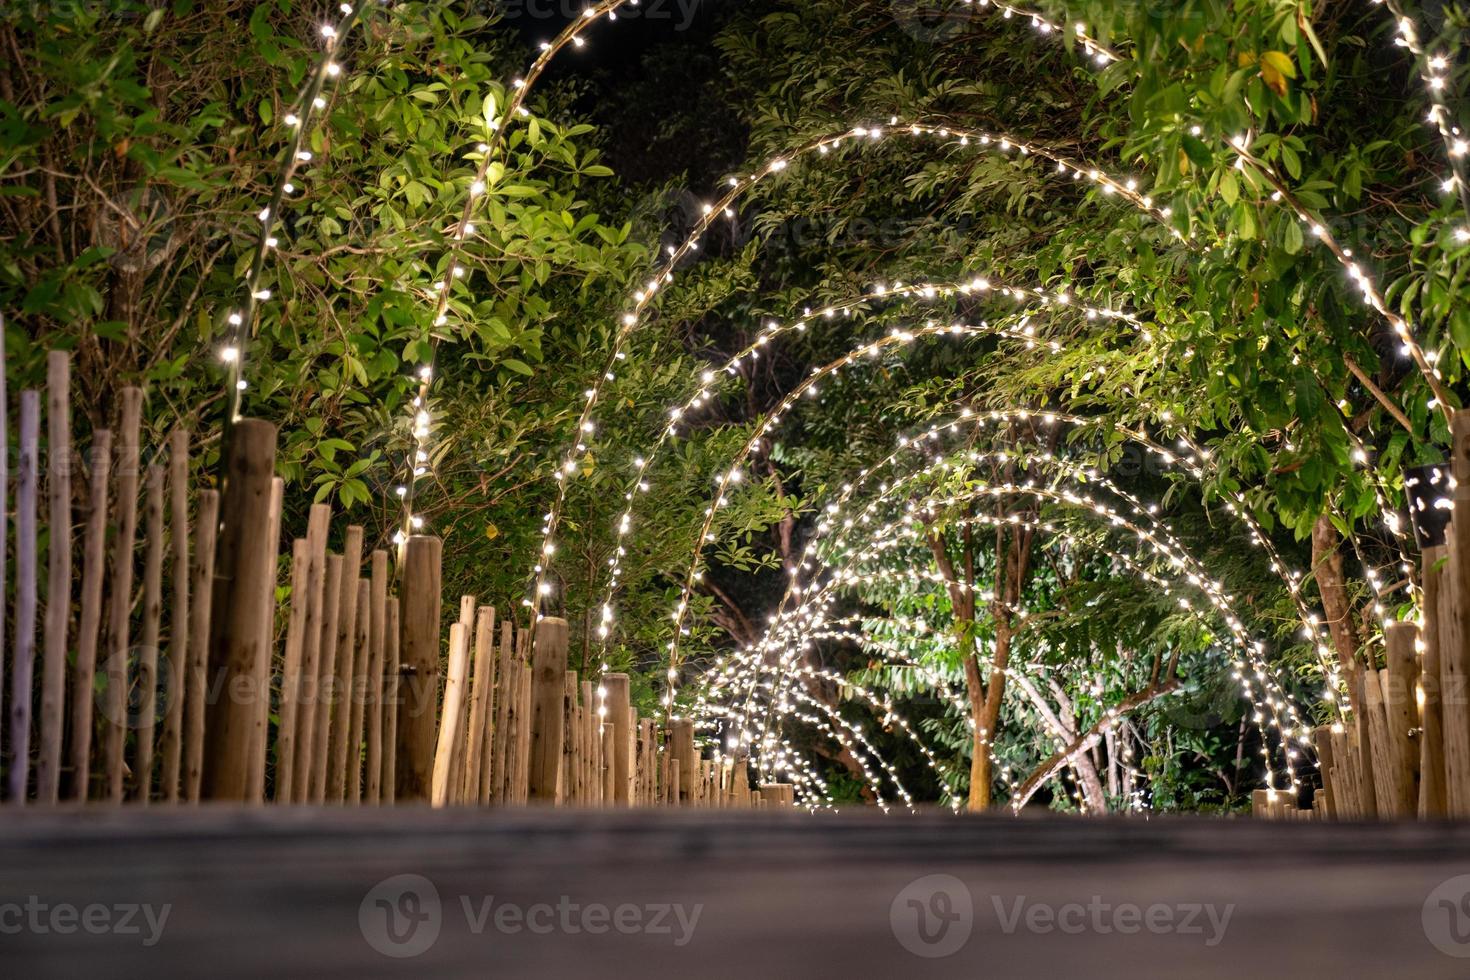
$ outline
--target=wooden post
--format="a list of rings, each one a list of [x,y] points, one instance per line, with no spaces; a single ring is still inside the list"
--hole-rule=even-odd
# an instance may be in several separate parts
[[[187,802],[198,802],[201,793],[206,727],[206,698],[209,644],[213,621],[213,591],[211,587],[218,540],[220,496],[217,490],[202,490],[198,496],[195,529],[195,542],[191,580],[191,600],[189,630],[189,653],[185,682],[186,701],[184,725],[184,797]]]
[[[1358,788],[1359,817],[1365,819],[1375,819],[1378,815],[1378,793],[1373,762],[1373,712],[1368,703],[1368,686],[1365,682],[1365,677],[1372,676],[1372,668],[1361,663],[1355,663],[1350,680],[1356,689],[1356,703],[1359,709],[1357,713],[1354,751],[1356,784]],[[1370,655],[1364,650],[1364,656]]]
[[[250,796],[252,763],[262,699],[268,703],[269,691],[259,689],[259,679],[268,676],[271,647],[267,633],[268,613],[274,607],[275,544],[264,531],[271,526],[277,432],[273,424],[257,419],[241,419],[235,424],[229,446],[214,584],[208,667],[211,686],[220,693],[206,713],[204,768],[201,794],[203,799],[243,801]]]
[[[345,800],[351,804],[358,804],[362,801],[363,734],[367,694],[369,661],[371,657],[371,614],[372,592],[370,579],[359,578],[356,605],[356,627],[354,637],[354,658],[348,693],[348,729],[346,741],[345,776]]]
[[[655,722],[651,719],[643,718],[638,720],[636,748],[638,771],[641,785],[638,796],[640,805],[651,806],[656,803],[657,777],[657,751],[655,729]]]
[[[518,668],[520,675],[518,693],[519,702],[518,719],[519,724],[514,781],[514,802],[525,806],[530,800],[529,782],[531,765],[533,704],[532,700],[533,680],[533,667],[529,664],[521,663]]]
[[[102,590],[106,564],[106,539],[112,446],[111,431],[103,429],[93,433],[88,515],[84,535],[84,554],[75,682],[72,687],[72,738],[70,758],[72,781],[69,797],[84,801],[88,795],[92,736],[94,724],[94,697],[96,666],[103,601]]]
[[[460,737],[459,725],[468,663],[469,641],[464,623],[456,622],[450,626],[448,667],[443,704],[433,762],[431,800],[433,806],[442,807],[450,803],[455,745]]]
[[[179,798],[185,697],[184,680],[189,648],[190,598],[190,530],[188,514],[189,434],[185,429],[174,429],[169,436],[169,495],[170,575],[172,590],[172,601],[169,620],[170,636],[168,658],[167,699],[164,730],[161,745],[160,783],[164,802],[177,802]]]
[[[1387,668],[1381,672],[1388,739],[1387,744],[1391,775],[1391,795],[1394,805],[1394,815],[1403,818],[1412,818],[1417,814],[1418,796],[1419,747],[1418,743],[1419,727],[1416,695],[1419,672],[1416,652],[1418,629],[1413,623],[1397,622],[1386,627]]]
[[[36,636],[37,584],[37,516],[40,402],[39,391],[22,391],[20,403],[19,456],[16,509],[16,560],[17,586],[14,615],[16,634],[10,708],[10,764],[8,776],[8,796],[12,803],[24,803],[27,796],[30,765],[29,750],[33,672]]]
[[[395,799],[407,802],[429,799],[431,789],[435,746],[440,624],[442,607],[441,584],[442,541],[434,536],[413,535],[405,542],[401,600],[401,664],[398,682],[399,703],[396,736],[396,774]]]
[[[1255,789],[1251,791],[1252,814],[1253,818],[1266,818],[1270,817],[1269,791],[1264,789]]]
[[[397,597],[390,597],[387,602],[385,621],[385,667],[383,679],[384,692],[382,772],[381,779],[381,803],[390,804],[396,800],[396,762],[397,724],[399,700],[399,673],[400,628],[399,601]]]
[[[48,546],[48,580],[40,721],[40,752],[37,771],[37,801],[54,804],[59,799],[60,771],[64,732],[64,709],[72,582],[72,505],[71,473],[73,464],[70,412],[70,355],[64,351],[51,351],[47,360],[47,458],[46,479],[49,507]]]
[[[1361,785],[1358,779],[1357,748],[1351,743],[1358,730],[1348,730],[1346,726],[1332,726],[1332,756],[1342,788],[1343,799],[1339,808],[1349,820],[1363,820],[1364,816]]]
[[[1397,802],[1393,780],[1394,770],[1389,742],[1388,721],[1383,700],[1382,683],[1377,670],[1370,667],[1365,672],[1363,708],[1368,717],[1371,751],[1365,753],[1371,758],[1376,806],[1376,816],[1387,820],[1397,816]]]
[[[686,719],[672,721],[670,732],[670,749],[673,761],[677,766],[679,777],[680,796],[672,802],[688,805],[691,801],[694,785],[694,776],[697,760],[694,744],[693,721]]]
[[[600,800],[601,776],[598,761],[600,742],[597,731],[598,719],[595,688],[592,681],[584,679],[581,683],[581,708],[579,714],[580,726],[579,730],[581,758],[580,782],[581,790],[581,802],[585,805],[594,805]]]
[[[470,705],[470,674],[473,664],[474,626],[478,605],[475,595],[461,595],[458,623],[464,628],[464,641],[466,649],[466,663],[462,694],[459,705],[459,716],[454,728],[456,736],[452,746],[450,765],[448,798],[450,803],[460,803],[464,801],[466,771],[465,766],[468,754],[468,748],[466,738],[469,725]]]
[[[366,722],[367,732],[366,765],[366,801],[372,805],[381,801],[383,740],[387,598],[388,578],[388,556],[386,551],[378,549],[371,553],[370,563],[371,573],[369,660],[367,671],[367,704],[369,708]]]
[[[494,721],[491,734],[489,803],[497,804],[504,802],[507,749],[511,715],[515,698],[516,670],[513,658],[512,625],[510,619],[501,622],[499,649],[497,655],[497,689],[494,702]]]
[[[1442,674],[1443,736],[1447,775],[1447,799],[1450,816],[1459,818],[1470,817],[1470,516],[1470,422],[1470,411],[1458,410],[1452,416],[1451,474],[1453,478],[1454,515],[1447,530],[1448,563],[1443,592],[1445,615],[1441,620],[1440,654]]]
[[[326,615],[327,540],[330,521],[330,506],[316,503],[310,508],[306,539],[306,576],[303,596],[305,611],[302,625],[300,681],[297,689],[290,771],[291,785],[288,802],[306,803],[314,800],[315,759],[323,749],[317,743],[318,707],[321,697],[321,657]]]
[[[341,602],[341,583],[344,565],[342,556],[329,553],[326,558],[323,586],[323,605],[315,697],[312,707],[312,733],[302,744],[310,747],[309,801],[322,804],[326,798],[330,755],[329,740],[331,721],[331,704],[334,697],[336,640]]]
[[[309,604],[310,544],[307,539],[299,538],[293,541],[291,576],[291,597],[285,646],[276,755],[275,801],[279,803],[292,803],[295,784],[295,770],[299,711],[301,703],[303,659],[307,613]]]
[[[486,640],[489,645],[487,670],[491,673],[486,682],[484,720],[479,737],[481,745],[475,801],[486,805],[491,799],[492,764],[496,734],[495,727],[499,703],[499,680],[498,669],[499,663],[494,632],[492,629]],[[503,635],[507,626],[508,622],[501,625]]]
[[[278,583],[278,558],[281,516],[284,500],[284,479],[274,476],[271,485],[267,523],[264,530],[267,552],[265,557],[266,599],[262,607],[261,634],[264,640],[264,654],[257,660],[254,686],[258,694],[254,701],[255,712],[253,724],[246,797],[250,802],[263,803],[265,798],[265,779],[272,701],[272,675],[274,654],[276,603],[275,596]]]
[[[631,755],[632,741],[632,714],[629,676],[625,673],[608,673],[603,676],[602,683],[607,692],[605,703],[608,710],[607,721],[612,731],[612,755],[607,764],[612,774],[612,795],[608,802],[617,806],[625,807],[631,805],[635,772]]]
[[[1342,819],[1339,809],[1341,797],[1332,742],[1330,729],[1326,726],[1318,726],[1312,730],[1312,741],[1319,760],[1319,770],[1323,779],[1323,792],[1315,798],[1314,810],[1320,808],[1324,811],[1322,815],[1334,819]]]
[[[564,736],[556,797],[556,803],[568,804],[580,801],[580,788],[578,784],[578,768],[580,764],[580,750],[578,734],[579,716],[578,702],[580,687],[577,672],[565,671],[563,675],[562,722]]]
[[[163,466],[149,466],[147,473],[145,517],[145,559],[142,634],[138,652],[138,684],[140,695],[137,718],[134,777],[136,798],[145,805],[151,797],[157,705],[157,677],[162,599],[164,476]]]
[[[653,750],[657,763],[655,769],[657,773],[657,802],[663,805],[670,805],[677,802],[677,793],[671,797],[670,790],[679,768],[674,764],[667,746],[661,748],[655,743]]]
[[[359,588],[363,546],[363,527],[354,525],[348,527],[344,544],[340,602],[337,628],[329,736],[330,751],[327,800],[335,802],[344,802],[346,790],[353,686]]]
[[[748,761],[744,758],[740,758],[733,764],[731,776],[731,806],[744,808],[749,806],[750,793],[748,773]]]
[[[495,607],[481,605],[477,611],[474,634],[474,662],[469,723],[466,741],[467,754],[465,766],[466,780],[466,801],[483,801],[482,771],[486,744],[487,729],[491,715],[494,687]]]
[[[123,752],[127,718],[128,660],[130,649],[129,615],[132,598],[140,457],[139,435],[143,394],[141,388],[129,387],[121,391],[122,400],[118,468],[118,530],[113,549],[112,589],[108,628],[109,646],[103,752],[109,800],[123,802],[124,774]]]
[[[1448,807],[1444,752],[1441,640],[1439,626],[1445,579],[1443,563],[1447,556],[1445,546],[1439,545],[1423,549],[1421,572],[1424,628],[1420,634],[1423,647],[1420,680],[1424,696],[1421,714],[1420,796],[1418,803],[1418,814],[1422,820],[1448,816]]]
[[[600,726],[601,754],[602,765],[601,772],[602,785],[599,802],[604,806],[627,805],[626,796],[621,804],[615,804],[616,788],[613,760],[618,751],[617,747],[619,743],[615,740],[613,727],[605,718]]]
[[[569,636],[567,620],[556,617],[546,617],[537,624],[533,647],[530,741],[531,750],[528,774],[528,800],[549,804],[555,803],[564,736],[562,712]]]

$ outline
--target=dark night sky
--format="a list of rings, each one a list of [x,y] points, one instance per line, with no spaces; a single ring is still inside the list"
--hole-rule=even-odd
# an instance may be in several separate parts
[[[638,7],[625,6],[615,21],[604,18],[583,33],[585,48],[567,47],[552,61],[544,80],[574,82],[583,90],[575,108],[579,117],[600,127],[607,161],[623,180],[635,184],[660,183],[685,174],[691,186],[708,187],[743,157],[745,131],[721,96],[729,87],[712,41],[741,0],[641,0]],[[500,0],[504,25],[517,31],[526,42],[525,61],[528,65],[540,43],[551,39],[586,6],[585,0]]]

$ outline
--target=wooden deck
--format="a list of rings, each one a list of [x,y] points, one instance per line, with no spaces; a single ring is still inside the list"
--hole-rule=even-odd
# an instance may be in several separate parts
[[[685,811],[204,809],[9,810],[0,819],[0,974],[9,977],[636,977],[739,978],[972,976],[977,977],[1464,977],[1470,965],[1431,946],[1422,923],[1426,898],[1442,881],[1470,871],[1470,825],[1350,826],[1255,821],[1031,819]],[[938,872],[958,877],[973,901],[973,931],[960,951],[942,959],[914,956],[896,939],[894,921],[912,937],[914,908],[894,900],[911,881]],[[1168,907],[1179,924],[1195,904],[1234,905],[1222,938],[1213,946],[1209,919],[1197,913],[1198,933],[1045,928],[1046,912],[1071,903]],[[158,943],[145,948],[146,918],[135,915],[140,934],[63,935],[14,925],[6,903],[57,906],[172,906]],[[372,948],[363,929],[381,935],[389,908],[419,917],[428,906],[371,890],[384,878],[417,874],[432,882],[441,907],[438,938],[416,957],[392,958]],[[643,922],[668,927],[669,932],[569,931],[559,925],[559,903],[576,924],[591,906],[633,906]],[[496,908],[527,911],[544,902],[552,909],[530,914],[549,933],[495,927]],[[674,914],[654,924],[657,906],[703,906],[686,944]],[[1044,926],[1003,928],[1018,907]],[[925,909],[954,917],[960,910],[921,894]],[[492,895],[490,919],[478,934],[471,924]]]

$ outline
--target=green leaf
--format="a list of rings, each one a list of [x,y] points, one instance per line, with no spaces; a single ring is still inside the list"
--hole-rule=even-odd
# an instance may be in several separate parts
[[[1288,216],[1284,230],[1282,248],[1289,254],[1295,255],[1301,252],[1304,244],[1304,238],[1300,223],[1293,216]]]

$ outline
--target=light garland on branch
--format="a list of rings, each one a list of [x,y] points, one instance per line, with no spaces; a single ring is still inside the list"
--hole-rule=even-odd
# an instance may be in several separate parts
[[[313,161],[313,154],[304,148],[305,137],[312,124],[321,118],[330,103],[323,89],[339,85],[344,71],[339,59],[343,43],[360,18],[360,11],[373,0],[359,0],[357,4],[340,3],[341,19],[321,26],[323,55],[309,71],[305,82],[283,119],[290,132],[273,183],[269,203],[257,214],[258,226],[253,253],[238,306],[225,315],[224,345],[217,352],[225,368],[225,419],[222,438],[226,443],[234,422],[240,418],[247,383],[244,376],[249,342],[256,334],[261,305],[273,296],[262,284],[267,262],[278,244],[277,231],[285,202],[296,189],[293,180],[300,167]]]
[[[1309,743],[1305,727],[1294,731],[1281,722],[1280,712],[1285,708],[1295,721],[1295,709],[1283,695],[1269,691],[1273,684],[1264,662],[1259,660],[1260,646],[1248,638],[1238,620],[1205,590],[1211,605],[1215,606],[1237,646],[1244,651],[1247,659],[1259,661],[1253,666],[1235,657],[1236,677],[1247,700],[1256,704],[1256,722],[1278,729],[1288,761],[1286,780],[1292,787],[1298,783],[1291,765],[1298,756],[1295,746]],[[851,584],[851,568],[897,547],[905,537],[927,533],[918,520],[918,514],[960,504],[972,499],[968,495],[931,499],[920,504],[912,501],[903,517],[871,531],[864,548],[848,554],[839,570],[820,589],[808,590],[800,607],[783,615],[782,621],[801,624],[812,615],[807,609],[814,603],[831,602],[833,588]],[[975,488],[976,495],[1000,498],[1017,494],[1040,496],[1096,513],[1112,525],[1131,532],[1139,544],[1168,566],[1180,569],[1181,559],[1156,538],[1110,511],[1106,506],[1076,494],[1019,484],[982,484]],[[1102,552],[1173,597],[1175,587],[1116,549],[1083,543],[1067,527],[1047,521],[1033,521],[1014,515],[1004,519],[984,514],[966,515],[961,523],[1017,527],[1054,535]],[[1262,755],[1269,776],[1273,772],[1268,745],[1263,742]],[[1263,687],[1264,706],[1253,691],[1252,674]],[[1199,612],[1192,603],[1180,596],[1181,609],[1198,616]],[[1202,588],[1191,572],[1188,577],[1193,588]],[[866,528],[868,521],[857,522]]]
[[[559,457],[556,495],[543,523],[541,544],[532,573],[532,591],[522,604],[540,616],[541,602],[551,591],[545,576],[556,549],[555,534],[564,504],[569,480],[587,451],[597,427],[591,414],[606,384],[615,379],[614,365],[625,357],[625,341],[639,326],[657,294],[673,280],[673,271],[681,260],[697,250],[701,236],[721,217],[734,217],[733,203],[755,186],[787,169],[791,161],[814,153],[825,155],[849,142],[860,147],[872,146],[890,135],[933,136],[952,141],[959,146],[993,150],[1005,154],[1015,149],[1018,157],[1034,156],[1055,163],[1059,173],[1071,173],[1072,179],[1093,183],[1106,195],[1115,195],[1167,223],[1171,211],[1154,207],[1153,200],[1139,191],[1139,180],[1131,178],[1118,179],[1039,144],[1003,133],[918,122],[903,122],[893,116],[888,127],[860,125],[813,139],[792,151],[769,159],[749,177],[729,177],[727,191],[713,203],[705,204],[693,230],[679,246],[669,246],[665,263],[631,298],[631,309],[623,316],[602,371],[586,391],[586,402],[577,422],[578,442]],[[1182,239],[1184,235],[1171,227],[1170,234]]]
[[[637,6],[640,0],[603,0],[586,8],[550,42],[541,42],[539,54],[523,76],[513,80],[503,112],[486,112],[488,132],[475,151],[479,161],[469,185],[459,220],[451,227],[443,278],[436,283],[429,297],[434,309],[433,329],[441,329],[449,322],[451,297],[457,281],[467,273],[462,261],[465,242],[475,234],[474,212],[488,196],[497,154],[512,121],[531,116],[525,105],[530,90],[557,53],[569,45],[579,49],[586,46],[581,34],[601,18],[616,20],[616,11],[623,6]],[[434,421],[429,399],[433,380],[433,356],[439,337],[431,333],[429,359],[415,367],[418,390],[411,403],[411,455],[405,467],[405,477],[395,490],[403,505],[402,525],[394,540],[401,545],[407,536],[423,528],[424,520],[413,511],[418,480],[427,474],[431,458]]]
[[[722,363],[703,370],[698,391],[683,403],[667,410],[667,419],[650,450],[634,459],[635,482],[624,491],[625,508],[612,527],[614,550],[609,562],[608,582],[602,602],[598,632],[602,652],[605,657],[614,618],[613,597],[620,585],[623,558],[626,554],[625,540],[633,528],[635,496],[649,491],[647,475],[666,444],[677,437],[679,427],[695,411],[704,406],[713,397],[713,386],[723,375],[736,376],[743,362],[758,360],[773,339],[788,332],[804,333],[809,325],[851,315],[855,310],[878,301],[901,297],[922,300],[955,297],[1001,296],[1019,301],[1036,300],[1035,315],[1067,306],[1079,310],[1088,320],[1099,319],[1125,321],[1147,339],[1151,336],[1148,327],[1129,313],[1079,302],[1064,289],[1051,292],[1007,284],[979,274],[957,282],[927,282],[912,284],[877,285],[872,292],[850,300],[833,303],[814,311],[808,307],[801,318],[786,324],[770,321],[746,347]]]
[[[1430,106],[1426,121],[1434,126],[1444,146],[1451,175],[1439,183],[1442,191],[1456,194],[1466,218],[1470,220],[1470,192],[1465,171],[1465,156],[1470,150],[1470,143],[1454,119],[1449,103],[1453,66],[1448,53],[1430,54],[1421,43],[1415,23],[1397,0],[1372,0],[1376,4],[1383,4],[1393,17],[1396,35],[1393,42],[1412,54]],[[1458,243],[1470,242],[1470,227],[1462,225],[1453,230]]]
[[[789,652],[780,655],[779,662],[783,669],[788,665],[794,647],[802,643],[827,622],[822,611],[835,597],[832,589],[839,585],[846,587],[870,580],[871,576],[852,573],[850,561],[829,582],[815,599],[818,607],[815,613],[809,613],[810,623],[803,623],[803,613],[798,611],[784,622],[775,623],[765,639],[753,649],[763,655],[772,650],[785,650]],[[1172,596],[1173,591],[1169,583],[1159,578],[1129,557],[1113,549],[1100,548],[1103,553],[1130,568],[1144,579]],[[1066,537],[1071,537],[1071,532],[1043,522],[1015,521],[1002,521],[985,514],[972,518],[976,522],[990,525],[1011,524],[1055,531]],[[910,522],[898,522],[874,533],[869,540],[878,542],[878,552],[889,550],[899,542],[890,533],[898,526]],[[727,669],[724,675],[717,677],[710,690],[712,695],[716,695],[731,672]],[[1271,763],[1267,750],[1263,747],[1262,755],[1269,774]],[[862,557],[872,557],[876,554],[871,547],[861,553]],[[1017,666],[1012,666],[1006,673],[1018,676],[1020,672]],[[981,740],[988,749],[993,746],[987,737]],[[790,631],[794,626],[799,629],[793,640]],[[1249,683],[1245,687],[1247,698],[1251,697]],[[968,712],[961,710],[961,717],[968,717]],[[1289,777],[1289,781],[1294,785],[1296,779]],[[811,604],[814,598],[808,598],[807,605]],[[973,720],[969,720],[973,732]],[[1280,728],[1278,718],[1276,727]],[[1289,755],[1295,755],[1288,749]]]

